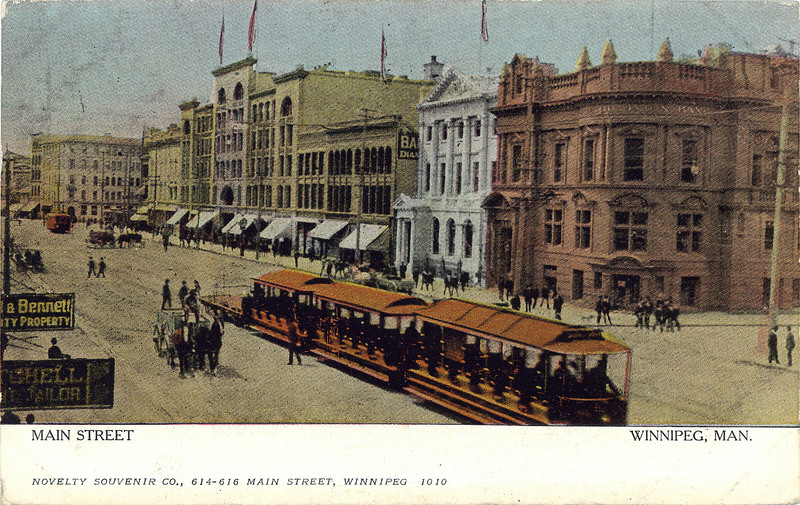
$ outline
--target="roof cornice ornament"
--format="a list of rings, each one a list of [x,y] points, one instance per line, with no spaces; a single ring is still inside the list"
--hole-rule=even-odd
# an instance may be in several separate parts
[[[610,65],[616,63],[617,55],[614,49],[612,41],[610,39],[606,41],[601,54],[601,59],[602,65]]]
[[[576,70],[578,71],[586,69],[592,66],[587,47],[583,46],[576,63]]]
[[[662,42],[657,55],[657,60],[660,62],[672,62],[674,55],[671,49],[671,45],[668,37],[666,40]]]

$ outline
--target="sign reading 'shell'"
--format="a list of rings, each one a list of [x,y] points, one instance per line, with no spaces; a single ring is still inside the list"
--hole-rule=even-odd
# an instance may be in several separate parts
[[[2,329],[8,331],[32,331],[55,330],[68,330],[74,328],[74,293],[47,293],[43,294],[31,293],[11,294],[2,297]]]
[[[114,358],[104,359],[28,360],[4,361],[0,374],[2,381],[2,408],[25,409],[80,408],[112,408],[114,387]]]

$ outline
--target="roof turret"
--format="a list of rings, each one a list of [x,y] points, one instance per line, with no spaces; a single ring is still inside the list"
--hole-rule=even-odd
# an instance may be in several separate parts
[[[671,45],[668,37],[661,45],[658,52],[657,59],[660,62],[671,62],[673,59],[673,53],[671,49]]]
[[[602,65],[607,65],[614,64],[617,59],[617,55],[613,47],[611,40],[610,39],[606,41],[601,54],[601,59]]]
[[[586,46],[584,46],[581,51],[578,59],[576,63],[576,70],[582,70],[591,67],[592,65],[589,55],[588,50]]]

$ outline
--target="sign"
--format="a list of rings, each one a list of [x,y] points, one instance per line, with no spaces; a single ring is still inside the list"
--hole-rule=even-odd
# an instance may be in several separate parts
[[[398,152],[398,159],[418,159],[418,139],[416,133],[399,133]]]
[[[74,328],[74,293],[57,294],[53,293],[38,294],[34,293],[24,293],[20,294],[10,294],[2,297],[2,331],[33,331],[56,330],[68,330]]]
[[[105,359],[32,360],[4,361],[0,375],[2,383],[2,408],[23,409],[90,408],[113,408],[114,376],[115,363],[113,358]]]

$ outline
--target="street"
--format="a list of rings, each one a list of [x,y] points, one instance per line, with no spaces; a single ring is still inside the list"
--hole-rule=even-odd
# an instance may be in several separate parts
[[[464,421],[409,396],[377,386],[306,356],[302,366],[286,366],[287,349],[260,338],[255,332],[226,324],[217,377],[199,373],[182,381],[156,354],[152,343],[153,326],[161,301],[161,286],[169,277],[174,302],[182,280],[191,286],[195,279],[201,284],[201,294],[242,293],[250,287],[250,279],[283,262],[288,266],[293,259],[262,256],[258,262],[249,250],[243,259],[230,249],[223,254],[219,245],[205,245],[199,250],[171,246],[167,252],[146,233],[144,248],[90,249],[84,241],[88,234],[83,224],[77,224],[70,235],[50,234],[39,221],[13,222],[12,233],[18,246],[40,249],[47,270],[44,274],[12,273],[12,293],[33,290],[76,293],[76,327],[74,331],[14,334],[5,359],[45,359],[51,337],[56,337],[62,350],[78,358],[116,358],[115,404],[113,409],[35,411],[37,422],[166,423],[459,423]],[[633,327],[634,318],[630,313],[613,312],[614,327],[608,329],[633,349],[629,389],[628,424],[752,424],[761,425],[798,423],[798,366],[785,366],[785,325],[792,324],[797,335],[797,313],[780,315],[779,350],[781,365],[768,365],[765,346],[759,336],[762,314],[689,313],[681,316],[682,331],[660,333]],[[594,324],[590,310],[565,304],[563,320],[578,324]],[[102,255],[108,265],[106,278],[88,278],[86,265],[90,254],[97,262]],[[496,291],[472,287],[460,296],[490,303],[498,300]],[[299,266],[319,274],[319,261],[312,265],[303,257]],[[552,317],[549,309],[537,307],[536,314]],[[443,291],[439,279],[432,292],[439,297]]]

